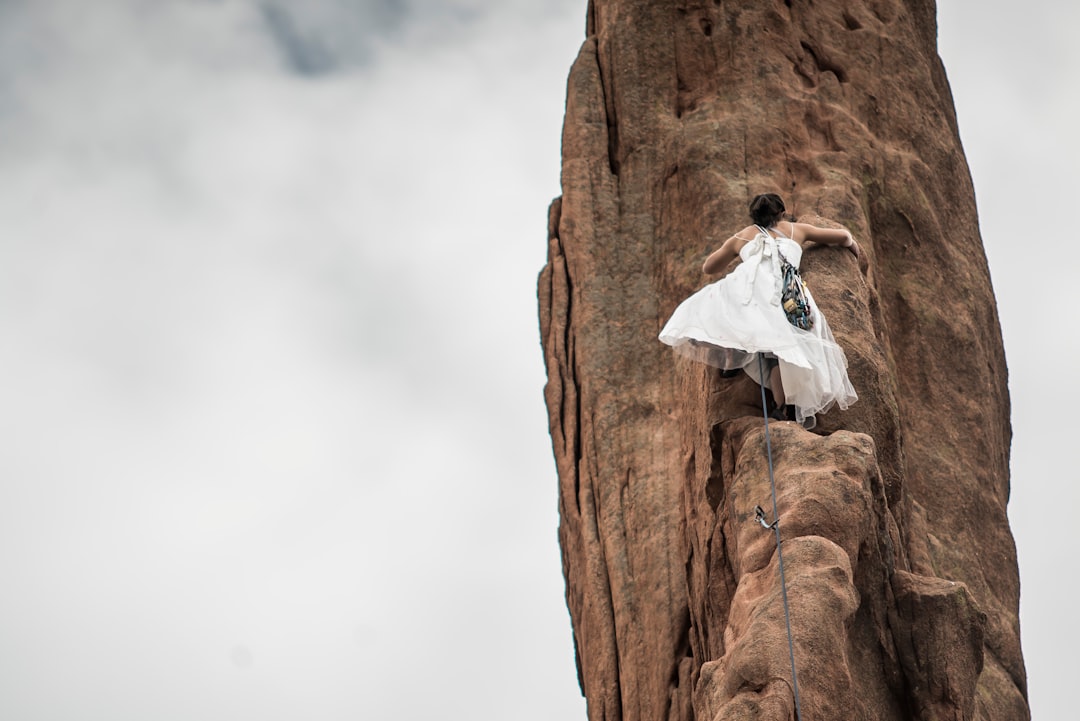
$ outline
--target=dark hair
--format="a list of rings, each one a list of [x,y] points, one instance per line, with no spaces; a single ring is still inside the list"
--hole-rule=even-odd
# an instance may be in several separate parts
[[[750,217],[756,225],[768,228],[773,225],[781,219],[786,209],[781,197],[773,192],[755,196],[749,206]]]

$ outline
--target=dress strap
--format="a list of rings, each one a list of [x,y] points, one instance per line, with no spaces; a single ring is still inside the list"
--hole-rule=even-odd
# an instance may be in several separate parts
[[[785,235],[782,231],[778,226],[773,226],[773,229],[779,234],[795,242],[793,237],[794,233],[794,222],[788,221],[791,228],[790,233]],[[760,229],[762,226],[756,226]]]

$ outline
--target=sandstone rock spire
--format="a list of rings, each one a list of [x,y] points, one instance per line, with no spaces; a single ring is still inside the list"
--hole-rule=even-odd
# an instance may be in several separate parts
[[[847,412],[822,416],[813,434],[786,422],[772,426],[785,561],[804,719],[1025,719],[1029,716],[1018,622],[1019,578],[1008,518],[1010,426],[1006,368],[996,308],[947,80],[936,50],[936,6],[928,0],[779,0],[749,4],[720,0],[594,0],[588,4],[586,39],[570,72],[563,142],[562,196],[550,206],[548,261],[539,282],[541,330],[549,380],[545,392],[559,479],[560,537],[580,680],[592,721],[687,721],[794,718],[774,538],[754,523],[753,507],[769,500],[757,387],[749,378],[723,379],[713,370],[678,358],[655,337],[674,306],[707,280],[699,273],[702,258],[745,220],[746,203],[756,192],[779,191],[800,219],[850,227],[871,259],[867,277],[841,249],[816,247],[804,255],[804,273],[847,355],[860,401]]]

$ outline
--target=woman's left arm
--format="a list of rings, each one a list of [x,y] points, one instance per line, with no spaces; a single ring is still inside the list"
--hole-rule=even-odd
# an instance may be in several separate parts
[[[845,228],[823,228],[804,223],[794,223],[792,229],[792,236],[794,240],[799,241],[801,236],[802,241],[810,241],[825,245],[840,245],[851,248],[850,244],[854,242],[851,233]]]
[[[707,274],[716,274],[722,272],[728,265],[733,260],[737,257],[742,244],[746,243],[745,239],[736,235],[729,238],[716,250],[708,256],[703,265],[703,272]]]

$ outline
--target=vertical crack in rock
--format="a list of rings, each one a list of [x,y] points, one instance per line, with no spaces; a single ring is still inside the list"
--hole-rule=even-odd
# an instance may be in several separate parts
[[[551,205],[547,264],[539,279],[540,326],[548,376],[545,394],[559,479],[560,541],[579,677],[591,721],[785,720],[793,718],[794,706],[774,535],[754,522],[754,506],[771,507],[758,386],[747,377],[727,378],[674,356],[654,336],[676,304],[703,283],[701,260],[727,233],[745,223],[746,202],[756,192],[779,191],[804,222],[850,227],[871,262],[866,276],[841,248],[808,247],[803,272],[845,353],[860,400],[849,411],[824,414],[813,434],[789,423],[771,423],[780,524],[804,719],[1011,721],[1030,718],[1018,623],[1019,577],[1008,520],[1009,396],[1000,327],[947,79],[936,51],[935,5],[921,0],[838,0],[760,5],[703,0],[590,0],[585,40],[569,75],[563,142],[562,196]]]
[[[597,65],[600,70],[598,76],[601,95],[603,99],[604,114],[607,130],[607,149],[608,165],[610,173],[615,176],[619,175],[618,138],[618,127],[614,95],[613,74],[609,74],[605,76],[604,65],[601,61],[599,44],[597,44],[597,52],[596,59]]]

